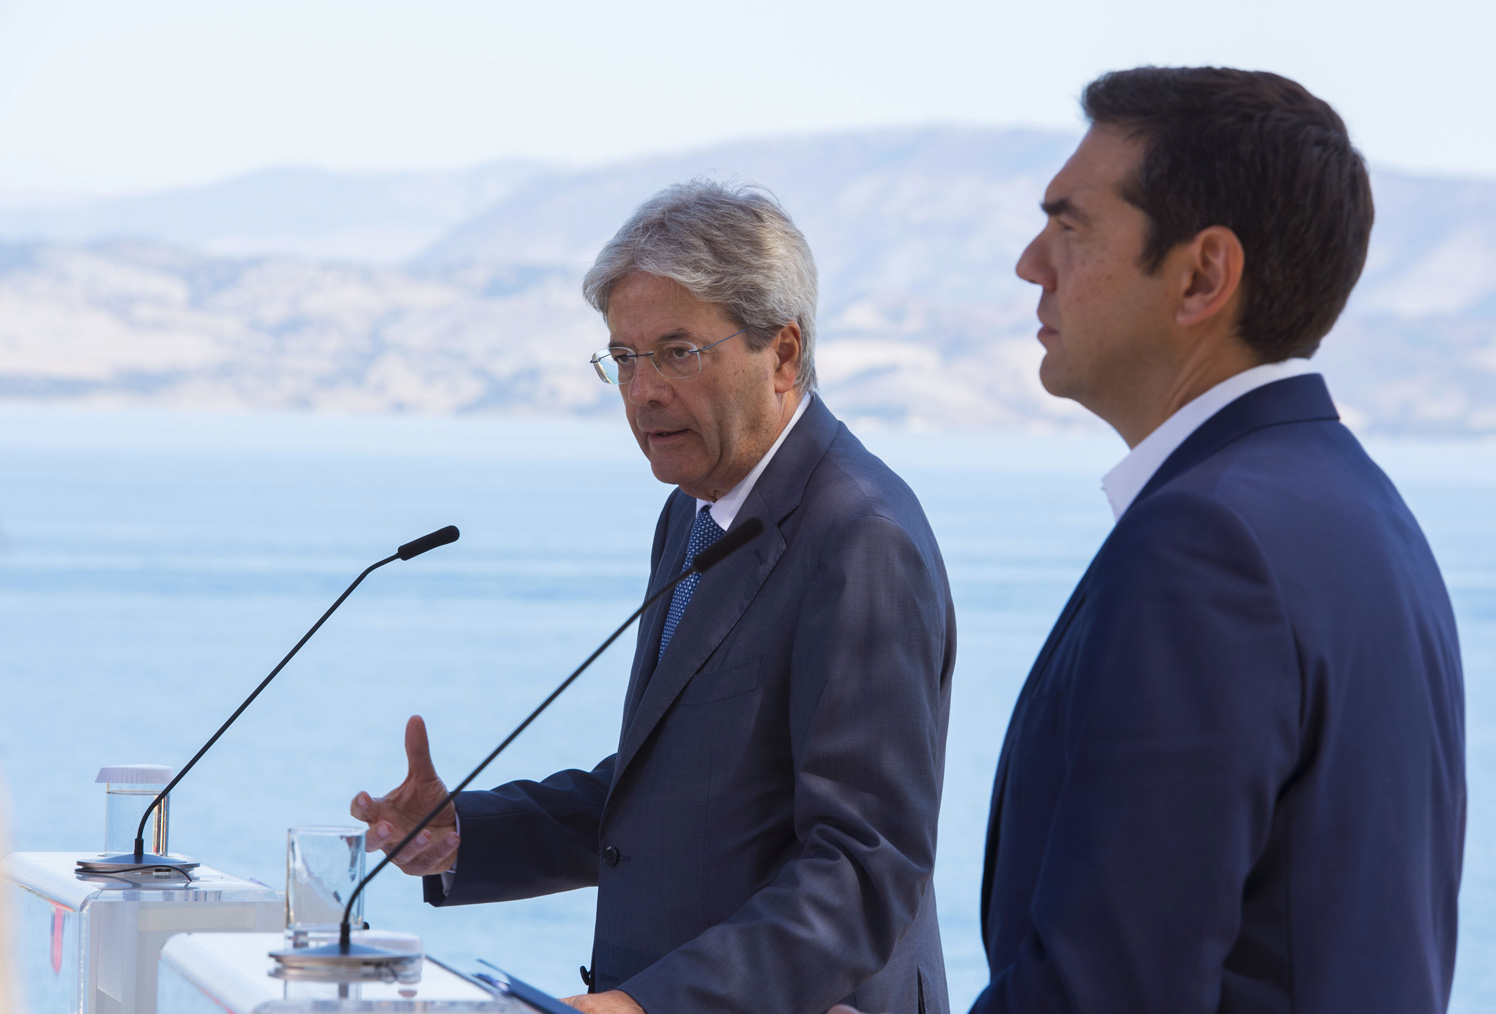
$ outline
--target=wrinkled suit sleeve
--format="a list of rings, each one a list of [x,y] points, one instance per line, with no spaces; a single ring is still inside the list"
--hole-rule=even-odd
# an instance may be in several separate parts
[[[602,811],[613,780],[616,754],[608,757],[591,771],[564,770],[540,782],[516,781],[491,790],[459,793],[456,803],[463,834],[450,891],[445,889],[440,876],[423,877],[424,899],[435,906],[504,901],[538,896],[598,885],[598,837]],[[672,495],[658,518],[651,555],[651,575],[657,570],[667,536]]]
[[[462,835],[451,891],[445,893],[440,875],[423,877],[424,900],[437,906],[516,900],[596,885],[598,881],[598,826],[611,781],[615,756],[610,756],[591,771],[571,770],[559,772],[540,782],[515,781],[491,790],[462,792],[456,800]]]

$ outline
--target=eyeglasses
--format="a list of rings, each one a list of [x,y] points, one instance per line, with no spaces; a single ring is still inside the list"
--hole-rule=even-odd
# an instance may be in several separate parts
[[[625,385],[632,381],[638,359],[649,359],[659,374],[668,379],[688,379],[702,373],[702,352],[746,332],[745,328],[717,341],[700,347],[688,342],[678,341],[662,343],[649,352],[637,352],[625,346],[611,346],[594,354],[590,360],[601,380],[608,384]]]

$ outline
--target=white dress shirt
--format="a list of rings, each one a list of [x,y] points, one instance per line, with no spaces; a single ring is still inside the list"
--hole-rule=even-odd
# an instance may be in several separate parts
[[[1115,519],[1119,519],[1165,461],[1200,426],[1226,406],[1252,390],[1282,379],[1318,372],[1307,359],[1294,358],[1282,362],[1267,364],[1248,369],[1221,382],[1182,407],[1132,449],[1130,453],[1103,477],[1102,486],[1111,506]]]
[[[738,513],[753,487],[791,431],[806,411],[814,395],[807,391],[789,421],[770,448],[745,478],[715,502],[697,499],[697,513],[706,506],[712,507],[712,518],[724,531],[730,528]]]

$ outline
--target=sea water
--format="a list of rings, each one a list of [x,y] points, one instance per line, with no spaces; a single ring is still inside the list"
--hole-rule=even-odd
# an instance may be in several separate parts
[[[0,407],[0,762],[9,778],[12,848],[80,851],[103,847],[104,794],[93,775],[105,763],[183,763],[360,571],[401,543],[449,523],[462,528],[461,542],[374,573],[173,795],[172,846],[212,865],[283,888],[287,827],[341,822],[356,791],[386,792],[404,777],[403,724],[411,713],[426,717],[438,770],[452,783],[478,761],[639,603],[646,582],[651,535],[667,489],[654,480],[622,421],[247,416]],[[1046,631],[1112,522],[1097,479],[1125,450],[1107,435],[1033,437],[985,433],[859,432],[920,496],[944,551],[958,612],[959,640],[936,879],[953,1009],[965,1009],[987,977],[977,921],[986,806],[1008,712]],[[1466,670],[1470,802],[1454,1010],[1496,1010],[1496,444],[1370,442],[1372,452],[1396,480],[1423,524],[1446,575],[1459,619]],[[420,932],[430,952],[466,966],[483,956],[562,996],[583,990],[577,967],[590,962],[593,890],[519,902],[438,910],[422,905],[419,885],[392,868],[369,888],[366,916],[375,927]],[[594,764],[615,748],[633,635],[614,647],[480,778],[480,786]]]

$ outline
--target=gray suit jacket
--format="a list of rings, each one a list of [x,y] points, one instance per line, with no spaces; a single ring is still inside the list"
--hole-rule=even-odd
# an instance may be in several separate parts
[[[622,987],[651,1014],[704,1010],[817,1014],[842,999],[870,1011],[945,1013],[948,1005],[932,881],[955,642],[954,612],[941,556],[926,519],[909,487],[860,444],[816,398],[753,488],[738,518],[762,517],[766,533],[703,577],[663,658],[655,664],[669,598],[642,617],[618,751],[590,772],[574,770],[458,797],[463,839],[451,892],[443,897],[439,878],[427,878],[427,900],[440,905],[508,900],[593,885],[599,887],[592,973],[597,992]],[[651,589],[680,572],[695,503],[677,489],[661,514],[653,545]]]

